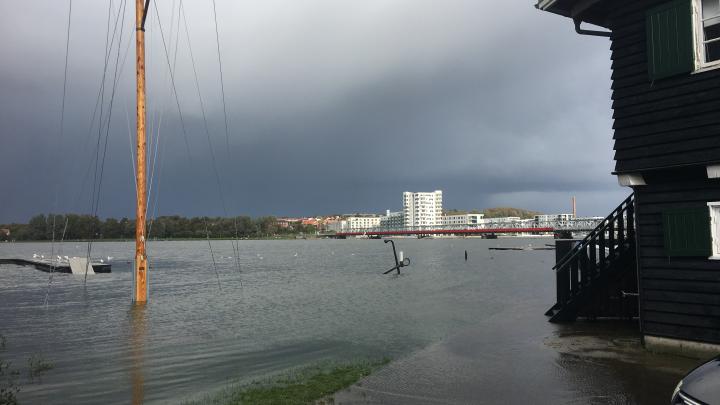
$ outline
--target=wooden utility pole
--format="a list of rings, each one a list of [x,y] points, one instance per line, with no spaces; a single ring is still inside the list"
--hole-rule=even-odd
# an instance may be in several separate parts
[[[147,299],[147,261],[145,244],[146,239],[146,137],[145,84],[145,64],[144,25],[149,0],[136,0],[136,59],[137,101],[137,162],[136,166],[137,190],[136,225],[136,247],[133,301],[137,303],[145,303]]]

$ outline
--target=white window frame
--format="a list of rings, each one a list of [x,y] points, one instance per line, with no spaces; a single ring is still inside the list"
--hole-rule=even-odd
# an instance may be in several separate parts
[[[712,254],[708,259],[715,260],[720,260],[720,201],[716,201],[714,202],[709,202],[707,203],[710,213],[710,226],[711,236]]]
[[[695,69],[693,73],[697,73],[713,69],[720,68],[720,59],[712,62],[705,62],[705,54],[704,37],[702,15],[702,0],[692,0],[692,22],[694,30],[694,61]]]

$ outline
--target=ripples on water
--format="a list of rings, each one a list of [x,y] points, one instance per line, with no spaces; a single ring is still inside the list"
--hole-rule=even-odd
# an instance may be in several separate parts
[[[7,338],[7,353],[16,368],[25,367],[31,354],[40,353],[56,366],[43,377],[42,384],[24,384],[20,399],[29,403],[127,403],[142,397],[145,403],[182,401],[192,395],[217,389],[232,381],[244,381],[322,360],[339,361],[370,357],[400,357],[500,311],[502,307],[540,296],[553,297],[553,281],[549,271],[554,253],[546,251],[489,251],[487,247],[541,245],[548,239],[437,239],[433,240],[397,239],[397,246],[413,263],[398,276],[380,274],[394,263],[390,246],[376,240],[241,241],[240,246],[241,273],[237,272],[230,241],[213,242],[222,288],[218,287],[206,242],[151,242],[148,247],[151,267],[149,304],[140,311],[130,305],[134,243],[94,243],[93,257],[112,256],[112,273],[89,276],[85,286],[82,277],[55,273],[47,309],[43,306],[49,274],[28,267],[0,266],[0,333]],[[48,243],[0,244],[0,257],[32,257],[33,252],[51,256]],[[85,244],[64,242],[62,255],[84,255]],[[463,260],[466,249],[470,260]]]

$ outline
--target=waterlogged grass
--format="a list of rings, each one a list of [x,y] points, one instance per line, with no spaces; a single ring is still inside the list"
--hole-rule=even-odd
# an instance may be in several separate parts
[[[386,358],[378,361],[362,361],[350,363],[334,364],[321,364],[299,370],[283,375],[274,377],[261,381],[257,381],[247,385],[233,385],[216,394],[208,396],[187,405],[202,404],[225,405],[291,405],[312,404],[320,400],[326,399],[336,392],[348,387],[390,361]]]

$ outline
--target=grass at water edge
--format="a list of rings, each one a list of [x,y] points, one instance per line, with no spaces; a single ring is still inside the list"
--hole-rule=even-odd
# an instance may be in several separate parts
[[[311,404],[316,401],[324,399],[341,390],[350,386],[388,363],[389,359],[385,358],[381,360],[365,360],[347,363],[337,363],[319,364],[272,377],[248,384],[231,385],[216,394],[209,394],[195,401],[187,402],[186,405],[204,404],[223,405],[237,405],[242,404],[257,405],[290,405]]]

